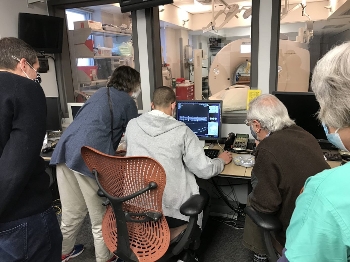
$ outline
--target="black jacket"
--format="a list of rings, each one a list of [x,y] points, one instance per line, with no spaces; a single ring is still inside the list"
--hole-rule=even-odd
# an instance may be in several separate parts
[[[40,157],[40,153],[46,130],[46,101],[44,93],[40,85],[31,80],[21,76],[7,72],[0,72],[0,223],[12,221],[39,213],[47,209],[51,203],[51,194],[49,188],[49,177],[45,172],[45,165],[44,160]]]
[[[256,177],[258,181],[250,197],[251,205],[257,210],[264,213],[275,213],[280,220],[283,226],[283,232],[277,237],[281,244],[284,245],[285,239],[285,232],[288,226],[295,207],[295,202],[307,178],[316,174],[330,167],[325,160],[321,149],[316,139],[309,133],[297,125],[293,125],[289,127],[273,133],[268,137],[261,141],[257,147],[254,167],[252,171]]]

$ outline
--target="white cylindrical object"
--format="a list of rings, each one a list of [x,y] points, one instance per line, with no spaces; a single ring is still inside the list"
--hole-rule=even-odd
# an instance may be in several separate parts
[[[299,28],[298,35],[299,36],[303,36],[304,32],[304,28]]]

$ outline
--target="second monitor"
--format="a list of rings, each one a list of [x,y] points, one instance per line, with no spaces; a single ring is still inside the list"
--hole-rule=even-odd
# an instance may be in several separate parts
[[[216,140],[220,139],[222,120],[221,122],[222,114],[222,100],[183,100],[177,101],[176,110],[176,119],[185,123],[197,136],[201,140]]]

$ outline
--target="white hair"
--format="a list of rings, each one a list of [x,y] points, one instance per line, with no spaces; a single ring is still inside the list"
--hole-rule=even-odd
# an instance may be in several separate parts
[[[275,132],[296,123],[289,117],[287,109],[283,103],[279,99],[272,95],[268,94],[264,94],[252,100],[249,105],[249,109],[247,113],[247,120],[255,120],[259,121],[262,127],[263,128],[271,132]]]
[[[336,129],[350,126],[350,68],[349,64],[350,60],[350,42],[345,43],[335,47],[328,52],[323,58],[319,60],[314,70],[311,85],[313,90],[320,105],[320,109],[318,116],[321,122]]]

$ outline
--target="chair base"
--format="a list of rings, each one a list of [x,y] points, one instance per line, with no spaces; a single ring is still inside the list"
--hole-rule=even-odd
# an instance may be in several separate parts
[[[199,262],[198,256],[197,255],[195,251],[191,250],[186,250],[179,256],[179,260],[178,258],[177,262]]]

